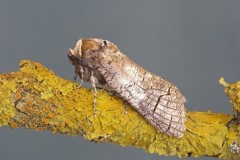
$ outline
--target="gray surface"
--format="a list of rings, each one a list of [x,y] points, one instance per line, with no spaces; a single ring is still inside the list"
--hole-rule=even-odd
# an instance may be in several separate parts
[[[154,73],[163,76],[177,85],[188,99],[187,108],[193,110],[205,111],[210,109],[214,112],[232,113],[228,100],[223,91],[223,87],[218,84],[219,77],[224,76],[227,81],[232,82],[240,79],[240,75],[237,71],[240,67],[240,17],[240,1],[208,0],[197,1],[187,0],[183,1],[179,0],[147,1],[140,0],[136,1],[121,0],[114,2],[110,1],[83,1],[43,0],[36,2],[23,0],[16,1],[0,0],[0,73],[19,70],[18,62],[22,59],[30,59],[40,62],[61,76],[67,79],[73,79],[73,68],[69,63],[65,54],[69,47],[73,47],[78,39],[82,37],[96,37],[110,40],[116,43],[123,52],[135,61]],[[0,153],[1,159],[7,160],[17,159],[22,160],[39,159],[103,159],[107,160],[116,159],[134,159],[138,160],[153,159],[170,159],[169,157],[160,157],[155,154],[150,154],[141,149],[130,147],[122,147],[112,144],[98,144],[84,141],[82,137],[71,137],[59,134],[53,135],[49,132],[36,132],[31,130],[21,129],[13,130],[3,126],[0,130]],[[171,157],[171,159],[178,159],[177,157]]]

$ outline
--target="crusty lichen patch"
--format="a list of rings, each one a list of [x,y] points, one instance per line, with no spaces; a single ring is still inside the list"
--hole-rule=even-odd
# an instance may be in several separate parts
[[[77,135],[83,135],[85,139],[100,142],[112,142],[124,146],[133,146],[144,149],[151,153],[157,153],[161,155],[196,156],[212,156],[226,159],[233,156],[238,157],[239,155],[229,152],[229,145],[239,139],[239,127],[233,123],[228,129],[226,125],[234,116],[219,113],[215,114],[210,112],[187,112],[187,130],[184,137],[180,139],[167,136],[152,126],[133,109],[130,107],[127,114],[125,114],[125,103],[118,97],[109,95],[106,91],[100,89],[97,93],[97,104],[96,119],[93,115],[93,93],[90,89],[82,88],[78,88],[77,84],[63,79],[57,76],[51,71],[44,67],[40,64],[32,61],[23,60],[20,65],[21,67],[19,72],[0,75],[0,126],[8,125],[14,128],[22,126],[36,130],[51,130],[53,133],[58,132],[74,136]]]
[[[239,115],[240,113],[240,81],[236,81],[238,82],[232,84],[225,82],[224,78],[220,78],[219,83],[223,85],[225,88],[225,90],[224,90],[227,95],[229,96],[230,102],[233,106],[233,111],[238,113]]]
[[[232,84],[228,83],[223,79],[225,78],[220,78],[219,81],[219,83],[223,85],[225,88],[224,90],[225,92],[228,96],[230,100],[230,102],[233,106],[233,111],[236,112],[236,116],[233,122],[229,123],[231,127],[229,130],[231,131],[226,135],[227,143],[224,144],[224,148],[226,149],[226,153],[225,151],[223,156],[230,157],[230,155],[232,155],[231,158],[234,159],[240,159],[240,152],[232,152],[231,146],[235,143],[240,143],[240,118],[239,120],[240,112],[240,81],[238,81]],[[224,154],[228,154],[229,155],[226,155]]]
[[[13,104],[11,100],[12,98],[12,92],[16,92],[16,83],[8,79],[12,76],[12,73],[8,74],[4,74],[0,75],[0,118],[0,126],[7,125],[8,125],[10,120],[14,117],[15,117],[16,111],[16,110],[14,107],[14,102]],[[14,80],[18,80],[17,78]],[[20,74],[19,76],[21,76]]]

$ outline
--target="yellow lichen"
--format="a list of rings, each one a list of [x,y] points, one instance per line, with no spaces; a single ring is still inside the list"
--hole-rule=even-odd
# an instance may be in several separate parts
[[[124,146],[133,146],[144,149],[151,153],[157,153],[161,155],[178,155],[179,157],[191,155],[195,157],[202,156],[213,156],[227,159],[234,155],[229,152],[228,145],[239,139],[239,126],[232,124],[229,130],[226,125],[234,116],[223,114],[216,114],[209,112],[187,112],[187,130],[184,137],[180,139],[167,136],[168,135],[162,133],[151,125],[137,112],[129,106],[128,114],[125,113],[125,104],[119,97],[111,96],[104,90],[99,90],[97,94],[97,105],[96,118],[94,118],[93,111],[93,91],[85,88],[78,88],[77,84],[71,82],[58,77],[51,71],[44,67],[40,64],[35,62],[25,60],[20,63],[20,72],[17,72],[0,76],[0,126],[4,125],[8,125],[14,128],[21,126],[39,131],[47,129],[54,133],[58,132],[70,135],[83,135],[84,139],[100,142],[112,142]],[[236,92],[231,90],[237,86],[232,87],[220,80],[225,87],[230,87],[229,92],[236,100]]]
[[[220,78],[219,82],[225,87],[225,93],[229,96],[230,102],[233,106],[233,111],[238,113],[239,115],[240,113],[240,81],[236,82],[237,83],[230,84],[226,82],[225,81],[223,78]]]

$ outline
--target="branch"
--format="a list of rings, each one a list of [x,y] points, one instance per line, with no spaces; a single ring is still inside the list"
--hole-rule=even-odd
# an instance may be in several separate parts
[[[0,75],[0,126],[9,126],[13,128],[24,127],[39,131],[46,130],[50,130],[54,133],[61,133],[73,136],[82,135],[85,139],[97,142],[110,142],[118,144],[122,146],[134,146],[138,148],[142,148],[151,153],[156,153],[160,155],[165,155],[192,156],[196,157],[201,156],[208,156],[226,159],[239,159],[240,155],[239,142],[239,136],[240,127],[238,122],[229,123],[229,127],[226,125],[235,117],[227,114],[206,112],[187,112],[187,123],[186,121],[187,130],[184,137],[180,139],[167,136],[152,126],[133,109],[131,107],[125,115],[124,101],[117,97],[112,95],[103,90],[99,90],[97,94],[97,105],[96,118],[94,118],[92,105],[93,99],[93,94],[90,89],[82,88],[78,88],[77,84],[59,77],[49,70],[38,63],[26,60],[22,60],[20,64],[20,71]],[[225,91],[231,96],[231,102],[236,108],[234,110],[239,112],[240,105],[240,82],[231,85],[226,83],[222,78],[221,82],[225,87]]]

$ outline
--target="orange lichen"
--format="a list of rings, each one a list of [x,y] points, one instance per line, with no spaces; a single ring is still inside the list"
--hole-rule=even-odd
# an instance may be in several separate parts
[[[0,75],[0,126],[4,125],[8,125],[14,128],[21,126],[39,131],[48,129],[54,133],[58,132],[70,135],[83,135],[85,139],[92,140],[98,142],[111,142],[116,143],[122,146],[135,146],[146,150],[151,153],[157,153],[161,155],[195,156],[196,157],[205,155],[209,156],[213,156],[221,158],[239,157],[229,151],[229,145],[234,141],[239,140],[239,132],[240,128],[233,123],[229,130],[226,125],[234,116],[219,113],[215,114],[210,112],[187,112],[187,130],[184,137],[180,139],[167,136],[149,124],[140,114],[130,107],[127,114],[125,114],[125,104],[119,97],[111,96],[104,90],[99,90],[97,94],[97,106],[96,117],[94,119],[92,101],[93,103],[93,91],[83,88],[78,88],[78,85],[58,77],[52,72],[38,63],[25,60],[21,62],[20,72],[11,73],[11,74]]]
[[[9,125],[13,128],[17,128],[18,127],[17,123],[14,122]]]
[[[17,101],[21,98],[21,94],[22,90],[20,89],[19,88],[16,92],[15,97],[16,102]]]

